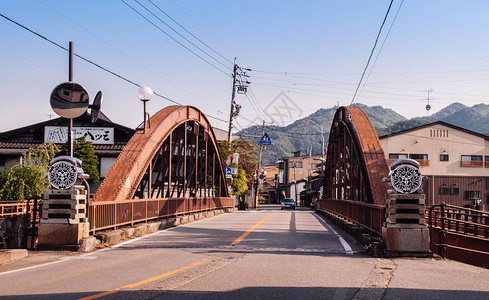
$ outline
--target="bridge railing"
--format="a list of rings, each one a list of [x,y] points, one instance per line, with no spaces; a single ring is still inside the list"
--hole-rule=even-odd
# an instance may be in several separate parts
[[[109,229],[114,229],[126,225],[133,225],[136,223],[168,217],[188,214],[207,211],[224,208],[230,208],[234,207],[234,199],[227,197],[195,197],[193,198],[165,198],[143,199],[137,199],[121,201],[98,201],[89,203],[88,212],[90,227],[90,232]]]
[[[471,209],[442,203],[438,205],[434,205],[429,209],[428,222],[430,230],[431,250],[439,254],[444,257],[484,267],[489,268],[489,212]]]
[[[329,212],[344,218],[361,226],[379,235],[382,235],[382,227],[385,221],[385,206],[378,205],[348,200],[334,199],[320,199],[318,202],[318,209]]]

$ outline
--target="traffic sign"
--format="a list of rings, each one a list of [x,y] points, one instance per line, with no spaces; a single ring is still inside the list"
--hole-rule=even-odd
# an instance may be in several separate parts
[[[268,134],[266,133],[264,133],[263,137],[260,139],[259,144],[262,145],[271,145],[271,140]]]
[[[231,175],[232,173],[232,169],[229,167],[225,167],[225,171],[224,169],[225,173],[225,175]]]
[[[262,173],[259,177],[260,179],[264,179],[264,175]]]
[[[262,173],[264,173],[265,169],[263,167],[258,170]]]

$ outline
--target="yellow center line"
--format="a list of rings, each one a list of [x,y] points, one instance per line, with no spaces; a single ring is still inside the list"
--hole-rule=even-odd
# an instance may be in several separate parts
[[[89,300],[98,298],[118,292],[121,289],[125,289],[132,288],[152,282],[172,275],[185,270],[193,267],[203,263],[209,260],[210,259],[206,258],[198,262],[190,264],[190,265],[179,268],[150,278],[131,284],[118,288],[108,291],[97,294],[83,298],[78,299],[81,300]]]
[[[239,237],[228,246],[226,247],[231,247],[237,245],[261,224],[271,216],[276,213],[278,212],[276,211],[272,213],[271,213],[265,217],[257,223],[251,227]]]

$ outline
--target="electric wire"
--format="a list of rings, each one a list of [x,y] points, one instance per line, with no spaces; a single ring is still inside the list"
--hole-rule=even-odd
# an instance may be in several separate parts
[[[90,64],[132,85],[139,87],[141,87],[141,85],[106,68],[97,63],[94,62],[78,54],[73,53],[73,55]],[[0,13],[0,16],[14,24],[33,34],[57,47],[61,49],[69,52],[69,49],[53,41],[41,34],[31,29]],[[164,99],[178,105],[184,105],[179,102],[170,98],[153,91],[154,95]],[[207,114],[206,115],[207,117],[223,122],[227,123],[229,121]]]
[[[359,89],[361,85],[366,72],[369,66],[370,62],[371,59],[373,55],[380,36],[385,23],[388,16],[394,0],[391,0],[387,11],[384,17],[384,19],[377,35],[374,45],[372,49],[366,65],[362,73],[362,75],[358,84],[355,92],[352,98],[350,106],[351,105],[353,105],[356,96]]]
[[[220,72],[226,75],[227,76],[231,76],[231,75],[221,69],[200,55],[179,41],[169,34],[156,24],[150,20],[130,5],[124,0],[119,0],[122,2],[141,17],[147,21],[149,23],[155,27],[161,32],[163,33],[175,42],[208,64]]]
[[[255,101],[258,107],[263,114],[263,116],[269,116],[269,114],[261,107],[260,102],[256,96],[252,88],[250,87],[249,86],[248,90],[250,93],[250,94]]]
[[[186,32],[196,39],[197,40],[204,45],[209,49],[231,64],[233,64],[233,61],[230,60],[221,54],[206,43],[192,33],[188,30],[182,25],[177,21],[174,19],[164,11],[157,5],[152,1],[151,0],[147,0],[161,12],[171,20],[175,23]]]
[[[378,59],[383,49],[387,39],[392,29],[395,22],[396,21],[401,8],[404,2],[404,0],[402,0],[391,23],[391,24],[385,36],[381,46],[379,50],[376,55],[376,57],[370,69],[366,79],[363,85],[359,95],[360,96],[363,91],[363,90],[365,87],[366,83],[369,79],[375,66]]]
[[[226,68],[230,68],[229,67],[202,49],[184,36],[179,32],[176,30],[171,26],[165,22],[150,10],[145,6],[138,0],[133,0],[137,3],[142,7],[148,12],[165,25],[175,33],[193,46],[208,56],[216,62],[220,64]]]
[[[224,49],[230,54],[234,57],[237,56],[232,53],[235,51],[231,51],[226,45],[222,43],[210,32],[203,26],[197,21],[186,11],[177,3],[179,1],[174,1],[172,0],[173,4],[179,9],[191,20],[204,31],[216,42]]]

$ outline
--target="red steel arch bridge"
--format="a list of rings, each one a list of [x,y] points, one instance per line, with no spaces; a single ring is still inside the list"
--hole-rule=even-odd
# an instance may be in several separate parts
[[[218,209],[232,208],[234,204],[233,199],[229,196],[216,138],[209,122],[202,112],[191,106],[169,106],[159,111],[149,119],[148,123],[142,125],[145,129],[136,132],[118,157],[90,203],[88,213],[91,232],[159,218]]]

